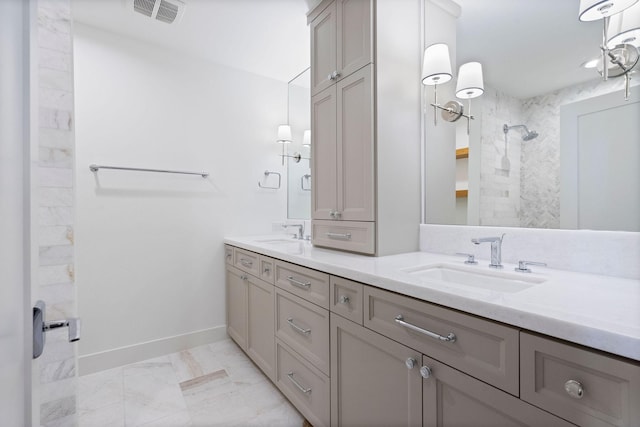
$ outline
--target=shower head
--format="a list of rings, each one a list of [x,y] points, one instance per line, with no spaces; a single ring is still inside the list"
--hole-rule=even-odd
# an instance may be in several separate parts
[[[539,134],[535,131],[527,131],[523,136],[523,141],[529,141],[536,138],[538,135]]]
[[[530,131],[525,125],[517,125],[509,126],[505,123],[503,126],[503,131],[506,135],[509,131],[509,130],[518,128],[519,129],[523,130],[523,135],[522,137],[523,141],[529,141],[536,138],[539,134],[534,130]]]

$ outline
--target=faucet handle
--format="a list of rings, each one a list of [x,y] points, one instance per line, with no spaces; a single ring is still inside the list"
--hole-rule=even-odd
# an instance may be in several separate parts
[[[474,254],[464,253],[459,253],[459,252],[455,254],[459,256],[466,256],[467,258],[468,259],[463,262],[466,264],[474,265],[479,263],[475,260],[475,256]]]
[[[514,270],[517,272],[526,273],[530,273],[533,271],[526,266],[530,265],[543,266],[547,266],[547,263],[520,260],[518,263],[518,268],[517,266]]]

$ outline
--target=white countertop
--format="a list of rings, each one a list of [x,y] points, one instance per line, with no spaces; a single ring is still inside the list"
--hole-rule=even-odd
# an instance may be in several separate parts
[[[480,260],[477,266],[465,266],[463,257],[423,252],[415,252],[383,257],[371,257],[314,247],[310,243],[293,240],[289,243],[267,243],[266,240],[283,239],[280,235],[225,238],[225,243],[293,263],[409,296],[579,344],[640,361],[640,281],[622,278],[532,267],[533,272],[526,277],[545,280],[518,292],[508,293],[430,280],[402,270],[418,266],[441,263],[451,264],[481,272],[492,273],[486,261]],[[514,264],[505,264],[503,273],[513,273]]]

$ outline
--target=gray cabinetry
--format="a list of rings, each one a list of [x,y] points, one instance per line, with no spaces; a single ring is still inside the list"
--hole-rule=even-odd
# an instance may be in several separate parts
[[[371,222],[375,221],[374,200],[375,179],[374,174],[373,86],[373,66],[366,66],[340,81],[312,98],[313,141],[312,148],[312,173],[315,178],[312,181],[312,218],[323,222],[329,229],[323,232],[314,227],[312,235],[314,244],[341,248],[345,246],[347,250],[374,253],[374,244],[367,248],[362,247],[362,242],[373,242],[372,236],[337,229],[331,231],[330,226],[349,226],[349,222]],[[364,232],[374,232],[373,228],[363,227]]]
[[[518,360],[518,330],[510,327],[404,296],[367,286],[364,293],[365,302],[364,325],[369,328],[422,352],[516,396],[519,394]]]
[[[249,271],[257,273],[260,256],[243,250],[237,259],[253,259],[250,266],[247,262],[244,270],[228,265],[226,269],[227,333],[249,356],[264,372],[270,379],[274,379],[275,371],[274,317],[275,297],[275,289],[273,285],[252,275]]]
[[[247,284],[246,279],[248,274],[236,268],[229,266],[226,270],[226,303],[227,311],[226,315],[227,325],[227,333],[242,349],[246,351],[247,328]]]
[[[422,419],[421,378],[419,373],[421,358],[420,353],[332,313],[331,318],[331,414],[332,426],[420,426]],[[413,361],[413,368],[407,368],[408,359]]]
[[[521,398],[566,419],[583,426],[640,426],[640,365],[622,360],[600,353],[532,334],[523,332],[521,336]]]
[[[507,393],[501,391],[431,358],[424,356],[422,366],[429,368],[429,377],[423,379],[423,427],[511,427],[515,426],[546,427],[568,427],[573,425],[565,421],[531,405]]]
[[[312,165],[312,240],[315,245],[374,255],[383,255],[417,249],[416,227],[419,223],[418,168],[407,168],[407,163],[418,159],[420,127],[419,101],[420,33],[420,2],[389,0],[323,0],[308,14],[311,32],[311,91]],[[401,47],[396,43],[400,32],[404,41]]]
[[[324,1],[314,9],[309,16],[311,36],[311,93],[315,95],[333,84],[347,77],[364,66],[372,62],[373,56],[373,35],[372,31],[373,19],[373,0],[335,0],[333,1]]]
[[[438,426],[442,427],[559,426],[640,426],[640,365],[636,362],[542,336],[444,307],[241,249],[226,247],[226,255],[227,332],[314,426]],[[273,281],[274,285],[258,277]]]

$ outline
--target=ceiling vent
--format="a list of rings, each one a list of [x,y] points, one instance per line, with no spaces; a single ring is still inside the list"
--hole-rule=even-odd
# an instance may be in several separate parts
[[[129,2],[133,7],[134,11],[156,20],[170,24],[179,22],[184,12],[186,4],[180,0],[129,0]]]

